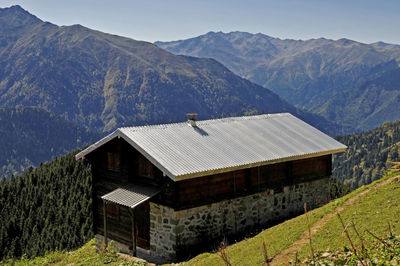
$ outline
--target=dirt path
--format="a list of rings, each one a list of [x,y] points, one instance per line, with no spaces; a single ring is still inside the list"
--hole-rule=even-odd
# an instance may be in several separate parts
[[[337,213],[341,213],[345,208],[347,206],[352,205],[360,197],[364,195],[373,189],[378,187],[383,186],[391,182],[395,179],[400,177],[400,176],[395,176],[388,179],[378,183],[366,189],[354,196],[349,199],[336,209],[332,212],[327,214],[321,219],[315,223],[311,227],[311,234],[312,236],[317,233],[320,229],[324,227],[328,221],[337,216]],[[305,245],[309,245],[309,236],[308,229],[302,233],[299,239],[292,243],[288,248],[283,250],[274,256],[272,260],[271,265],[287,265],[294,258],[295,254],[301,250]]]

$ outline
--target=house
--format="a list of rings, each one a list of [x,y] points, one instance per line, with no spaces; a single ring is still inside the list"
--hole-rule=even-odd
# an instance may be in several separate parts
[[[97,241],[104,244],[113,239],[119,250],[168,262],[187,256],[188,252],[205,245],[209,246],[225,237],[238,234],[302,213],[304,202],[312,209],[330,201],[330,179],[332,168],[332,154],[345,151],[346,146],[290,114],[282,113],[197,121],[193,116],[186,122],[170,124],[120,128],[76,155],[76,159],[86,158],[91,162],[93,179],[94,225]]]

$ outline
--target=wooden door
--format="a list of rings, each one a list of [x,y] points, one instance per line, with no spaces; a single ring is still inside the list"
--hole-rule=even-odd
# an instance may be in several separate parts
[[[135,214],[136,218],[136,228],[137,242],[137,246],[138,246],[147,250],[151,249],[150,248],[150,208],[148,200],[136,208]]]

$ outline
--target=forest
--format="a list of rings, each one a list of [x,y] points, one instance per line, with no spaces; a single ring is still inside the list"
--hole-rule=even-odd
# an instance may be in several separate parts
[[[76,161],[74,157],[76,151],[65,156],[58,158],[35,169],[31,168],[21,175],[7,179],[3,178],[0,182],[0,219],[1,223],[0,232],[0,260],[24,256],[33,257],[44,254],[48,251],[55,250],[71,249],[79,247],[93,237],[92,228],[91,189],[91,170],[87,162],[83,160]]]
[[[387,123],[372,130],[361,133],[337,137],[337,140],[348,146],[346,152],[338,154],[333,157],[333,177],[341,181],[352,188],[356,188],[374,181],[382,177],[387,168],[391,166],[391,161],[400,161],[400,121]]]

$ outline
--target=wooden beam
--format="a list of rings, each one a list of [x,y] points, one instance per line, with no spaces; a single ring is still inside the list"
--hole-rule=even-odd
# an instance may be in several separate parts
[[[107,209],[106,207],[107,205],[105,200],[103,200],[103,208],[104,224],[104,241],[106,248],[108,244],[107,233]]]
[[[233,192],[235,196],[236,194],[236,179],[235,172],[234,170],[233,175],[234,191]]]
[[[135,256],[136,256],[136,240],[137,238],[136,233],[135,216],[134,209],[129,209],[130,214],[131,218],[131,225],[132,243],[132,255]]]
[[[326,175],[331,176],[332,174],[332,155],[327,155],[326,158],[327,170]]]

